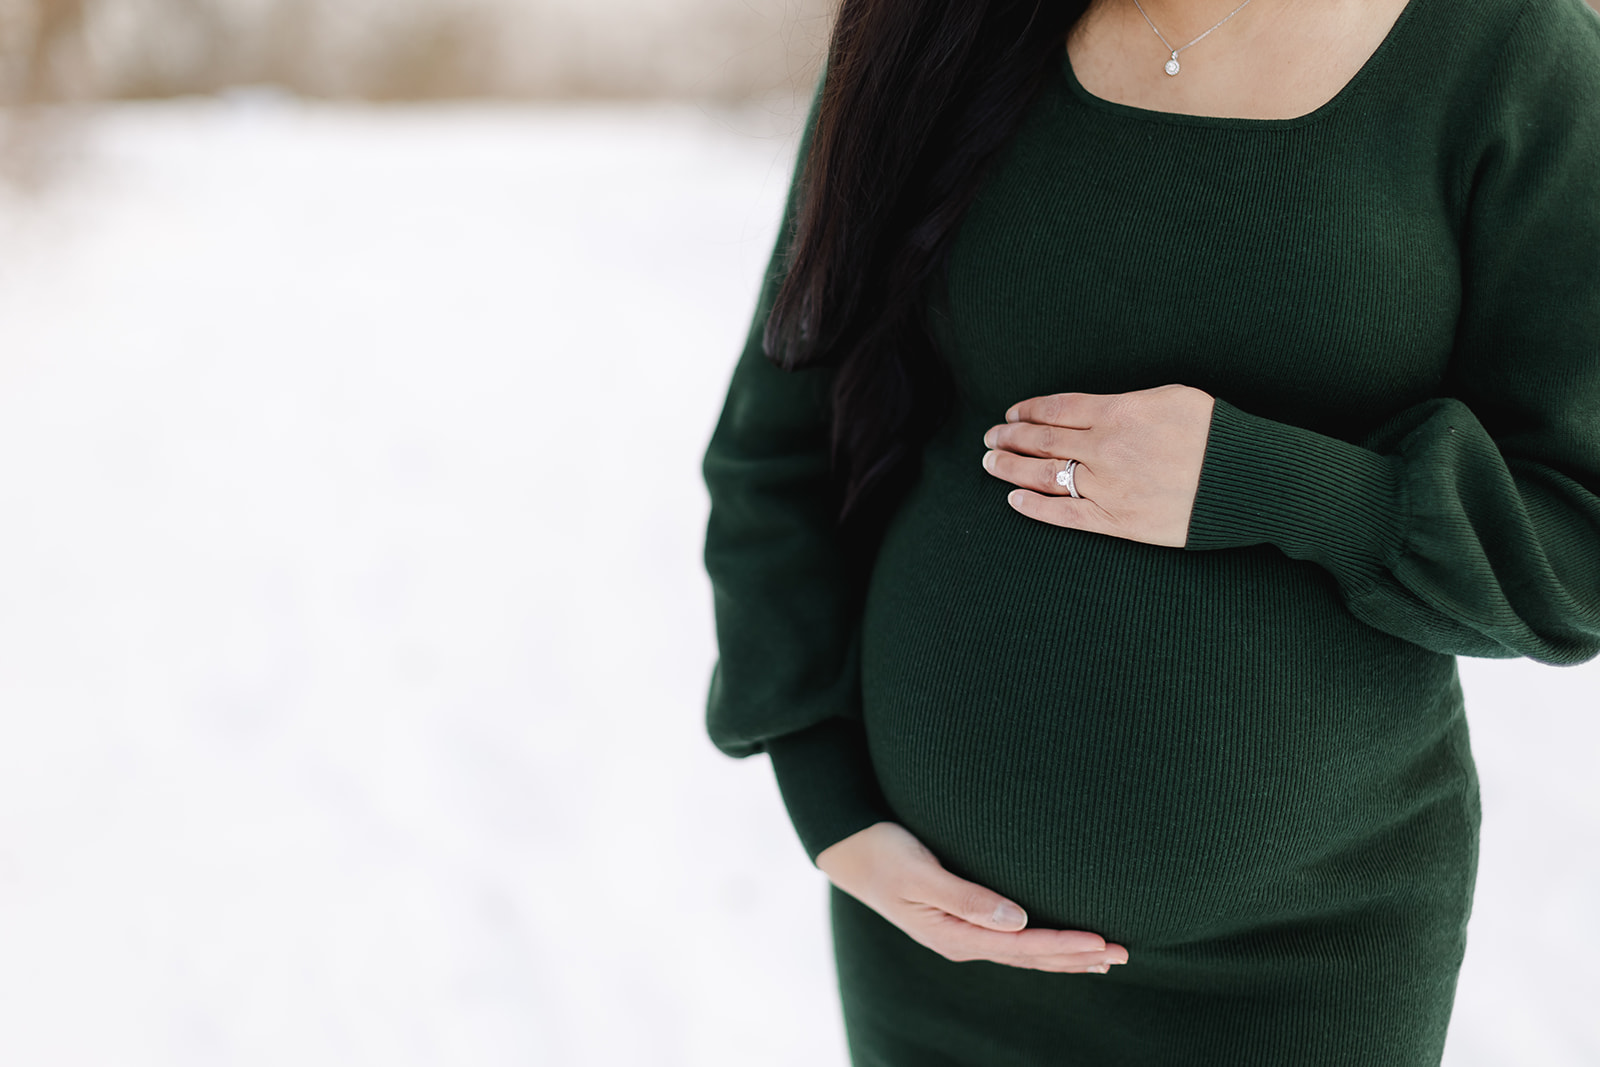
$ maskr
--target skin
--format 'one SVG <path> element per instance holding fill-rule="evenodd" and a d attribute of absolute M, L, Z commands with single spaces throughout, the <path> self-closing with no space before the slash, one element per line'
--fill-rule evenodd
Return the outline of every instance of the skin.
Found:
<path fill-rule="evenodd" d="M 1253 0 L 1222 27 L 1180 54 L 1181 74 L 1168 77 L 1161 67 L 1170 54 L 1131 0 L 1093 0 L 1068 35 L 1067 52 L 1075 75 L 1087 91 L 1109 101 L 1154 110 L 1226 117 L 1285 119 L 1310 113 L 1336 96 L 1373 54 L 1400 15 L 1406 0 Z M 1015 486 L 1005 503 L 1031 519 L 1157 545 L 1183 547 L 1196 493 L 1215 398 L 1200 389 L 1177 383 L 1119 394 L 1061 393 L 1019 399 L 984 435 L 982 463 L 994 477 Z M 982 960 L 1036 970 L 1101 974 L 1130 958 L 1126 949 L 1092 932 L 1026 928 L 1026 915 L 1006 920 L 995 911 L 1000 904 L 1015 904 L 989 888 L 957 877 L 901 824 L 879 821 L 820 852 L 816 864 L 835 885 L 872 908 L 915 940 L 952 961 Z M 1174 46 L 1182 46 L 1232 11 L 1239 0 L 1139 0 L 1148 16 Z M 1054 480 L 1069 458 L 1078 460 L 1073 482 L 1082 499 L 1073 499 Z"/>
<path fill-rule="evenodd" d="M 1191 47 L 1183 47 L 1233 11 L 1239 0 L 1139 0 L 1150 20 L 1179 51 L 1180 74 L 1169 77 L 1162 68 L 1171 53 L 1130 0 L 1094 0 L 1069 32 L 1066 49 L 1074 74 L 1087 92 L 1113 102 L 1154 110 L 1223 117 L 1286 119 L 1306 115 L 1331 100 L 1372 56 L 1403 10 L 1406 0 L 1253 0 L 1224 24 Z"/>
<path fill-rule="evenodd" d="M 983 465 L 991 474 L 1020 487 L 1007 494 L 1007 502 L 1022 514 L 1046 522 L 1158 545 L 1184 547 L 1215 401 L 1210 394 L 1190 386 L 1173 384 L 1121 394 L 1060 393 L 1023 400 L 1007 412 L 1006 420 L 985 432 Z M 1079 460 L 1072 478 L 1080 500 L 1055 481 L 1070 459 Z"/>

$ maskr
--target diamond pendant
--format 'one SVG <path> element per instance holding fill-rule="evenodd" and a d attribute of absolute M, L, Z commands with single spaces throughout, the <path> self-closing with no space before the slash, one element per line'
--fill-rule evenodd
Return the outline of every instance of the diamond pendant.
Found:
<path fill-rule="evenodd" d="M 1165 73 L 1170 76 L 1174 76 L 1178 74 L 1180 70 L 1180 65 L 1177 57 L 1177 53 L 1173 52 L 1171 58 L 1164 64 Z"/>

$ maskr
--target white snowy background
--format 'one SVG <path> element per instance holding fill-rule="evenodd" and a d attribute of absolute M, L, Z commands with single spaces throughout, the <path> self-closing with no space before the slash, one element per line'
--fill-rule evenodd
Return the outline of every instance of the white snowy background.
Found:
<path fill-rule="evenodd" d="M 747 327 L 793 160 L 798 113 L 685 104 L 334 106 L 245 92 L 220 99 L 108 106 L 82 128 L 67 175 L 38 197 L 0 199 L 0 1063 L 12 1067 L 219 1067 L 223 1065 L 754 1065 L 842 1067 L 846 1061 L 826 925 L 826 884 L 792 837 L 766 759 L 728 760 L 703 735 L 703 699 L 716 649 L 700 550 L 707 505 L 698 465 Z M 1600 1065 L 1600 698 L 1600 667 L 1462 660 L 1485 807 L 1481 875 L 1446 1061 L 1451 1067 Z"/>

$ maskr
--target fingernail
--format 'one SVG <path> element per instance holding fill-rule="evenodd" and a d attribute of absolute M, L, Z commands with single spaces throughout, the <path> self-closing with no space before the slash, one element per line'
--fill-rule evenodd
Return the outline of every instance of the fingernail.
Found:
<path fill-rule="evenodd" d="M 1013 407 L 1008 410 L 1005 417 L 1007 422 L 1015 421 L 1017 414 L 1017 407 Z"/>
<path fill-rule="evenodd" d="M 983 439 L 984 443 L 987 447 L 993 448 L 995 444 L 996 431 L 992 428 L 986 432 Z"/>
<path fill-rule="evenodd" d="M 982 461 L 985 468 L 989 470 L 993 470 L 996 452 L 989 451 L 984 454 Z"/>
<path fill-rule="evenodd" d="M 1010 903 L 1002 903 L 996 907 L 991 920 L 998 924 L 1007 925 L 1016 925 L 1025 923 L 1026 915 L 1019 907 Z"/>
<path fill-rule="evenodd" d="M 1109 972 L 1109 965 L 1103 964 L 1098 966 L 1089 968 L 1089 972 L 1094 973 L 1099 973 L 1104 974 Z"/>

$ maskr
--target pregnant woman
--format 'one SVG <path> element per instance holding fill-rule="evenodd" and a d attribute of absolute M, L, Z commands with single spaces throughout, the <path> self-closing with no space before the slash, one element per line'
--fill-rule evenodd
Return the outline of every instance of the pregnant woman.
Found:
<path fill-rule="evenodd" d="M 706 714 L 710 739 L 735 758 L 766 751 L 803 849 L 826 877 L 846 1034 L 855 1065 L 1162 1065 L 1418 1067 L 1440 1063 L 1472 906 L 1480 811 L 1457 656 L 1520 657 L 1566 666 L 1600 656 L 1600 19 L 1579 0 L 989 0 L 842 0 L 747 343 L 703 462 L 712 504 L 705 547 L 720 647 Z"/>

